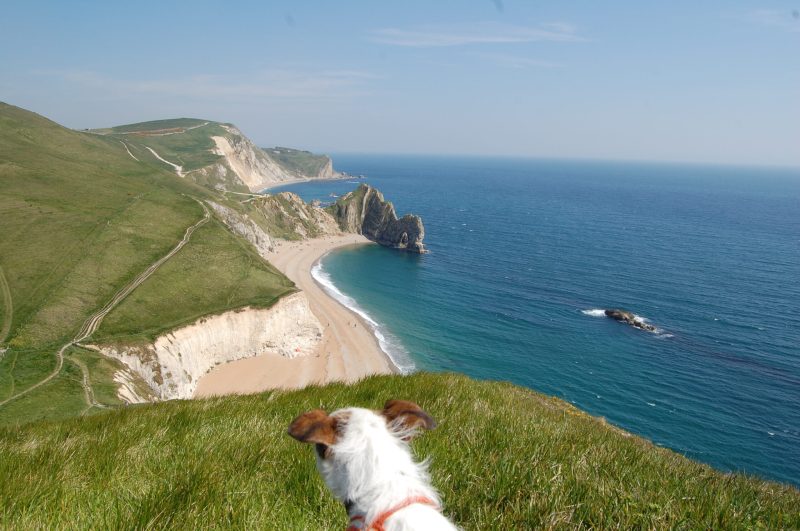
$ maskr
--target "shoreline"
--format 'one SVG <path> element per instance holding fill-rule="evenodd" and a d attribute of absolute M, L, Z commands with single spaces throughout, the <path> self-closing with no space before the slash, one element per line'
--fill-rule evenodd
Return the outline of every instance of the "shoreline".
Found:
<path fill-rule="evenodd" d="M 339 175 L 341 176 L 328 178 L 312 178 L 294 179 L 272 184 L 267 187 L 252 193 L 262 195 L 276 188 L 292 185 L 311 182 L 319 182 L 342 181 L 352 179 L 364 182 L 366 180 L 350 175 Z"/>
<path fill-rule="evenodd" d="M 280 241 L 267 256 L 268 261 L 294 282 L 306 296 L 311 309 L 323 328 L 322 340 L 317 350 L 310 355 L 293 358 L 288 358 L 272 353 L 230 362 L 214 368 L 199 379 L 194 398 L 223 395 L 253 393 L 273 389 L 293 389 L 315 384 L 324 384 L 337 381 L 350 383 L 372 374 L 401 374 L 400 370 L 387 353 L 382 350 L 372 327 L 359 315 L 331 296 L 312 274 L 312 270 L 324 256 L 333 250 L 352 245 L 378 245 L 358 234 L 343 234 L 299 241 Z"/>

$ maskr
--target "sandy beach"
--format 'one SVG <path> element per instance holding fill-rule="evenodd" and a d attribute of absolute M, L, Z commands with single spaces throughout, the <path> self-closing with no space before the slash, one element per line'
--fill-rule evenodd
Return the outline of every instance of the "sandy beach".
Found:
<path fill-rule="evenodd" d="M 279 388 L 290 389 L 317 383 L 322 384 L 334 381 L 352 382 L 370 374 L 396 372 L 395 368 L 384 352 L 380 350 L 378 343 L 371 330 L 361 318 L 328 295 L 311 275 L 311 268 L 329 250 L 348 245 L 376 245 L 360 235 L 348 234 L 295 242 L 281 241 L 268 256 L 269 261 L 294 282 L 307 296 L 311 310 L 319 320 L 324 330 L 322 342 L 318 351 L 307 356 L 289 359 L 276 353 L 236 361 L 217 367 L 201 378 L 194 397 L 241 393 L 250 393 Z"/>

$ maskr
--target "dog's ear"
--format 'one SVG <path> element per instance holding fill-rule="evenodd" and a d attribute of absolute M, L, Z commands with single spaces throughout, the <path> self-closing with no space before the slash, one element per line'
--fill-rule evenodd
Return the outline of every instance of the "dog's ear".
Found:
<path fill-rule="evenodd" d="M 389 424 L 399 425 L 402 430 L 407 431 L 411 434 L 419 428 L 422 428 L 430 430 L 435 428 L 437 424 L 434 419 L 419 406 L 413 402 L 401 400 L 390 400 L 387 401 L 381 414 L 386 418 Z M 410 438 L 410 435 L 404 438 Z"/>
<path fill-rule="evenodd" d="M 327 446 L 334 444 L 336 436 L 336 429 L 337 419 L 328 415 L 324 410 L 312 410 L 298 416 L 290 425 L 288 429 L 288 434 L 300 442 L 321 444 Z"/>

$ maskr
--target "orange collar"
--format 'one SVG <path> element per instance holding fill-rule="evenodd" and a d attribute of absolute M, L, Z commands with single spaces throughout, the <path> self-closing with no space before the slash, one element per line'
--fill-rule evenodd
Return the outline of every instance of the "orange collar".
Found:
<path fill-rule="evenodd" d="M 438 510 L 438 506 L 435 502 L 428 498 L 423 496 L 414 496 L 407 499 L 386 511 L 381 513 L 368 525 L 361 527 L 365 522 L 365 517 L 362 515 L 355 515 L 350 518 L 350 524 L 345 531 L 384 531 L 384 523 L 397 512 L 413 504 L 423 504 L 431 506 Z M 362 522 L 358 526 L 356 522 Z"/>

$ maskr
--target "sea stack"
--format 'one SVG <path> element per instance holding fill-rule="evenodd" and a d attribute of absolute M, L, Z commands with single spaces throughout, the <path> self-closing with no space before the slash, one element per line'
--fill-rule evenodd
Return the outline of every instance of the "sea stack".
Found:
<path fill-rule="evenodd" d="M 398 219 L 396 212 L 392 203 L 384 200 L 382 193 L 366 184 L 361 184 L 356 190 L 345 195 L 327 209 L 336 219 L 342 231 L 358 233 L 379 244 L 388 247 L 421 254 L 426 252 L 422 242 L 424 238 L 424 227 L 420 217 L 412 214 L 407 214 Z"/>
<path fill-rule="evenodd" d="M 607 317 L 609 317 L 619 322 L 624 323 L 639 329 L 651 332 L 656 332 L 657 328 L 654 326 L 644 322 L 633 313 L 619 309 L 608 309 L 604 312 Z"/>

